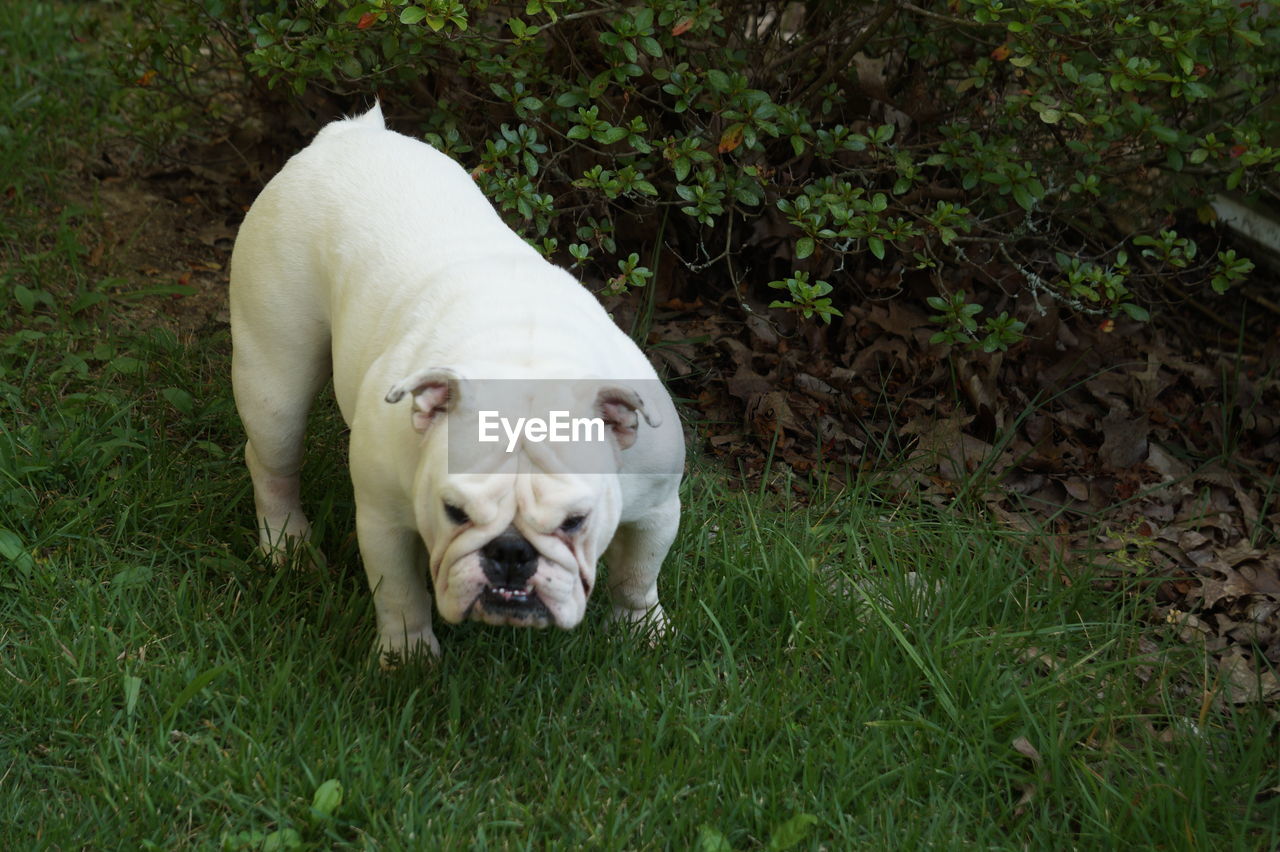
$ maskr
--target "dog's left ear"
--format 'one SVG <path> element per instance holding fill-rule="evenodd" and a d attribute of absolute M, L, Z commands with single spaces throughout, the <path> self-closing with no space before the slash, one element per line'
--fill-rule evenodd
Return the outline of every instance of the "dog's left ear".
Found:
<path fill-rule="evenodd" d="M 426 431 L 438 417 L 447 413 L 460 403 L 464 390 L 464 380 L 451 370 L 440 368 L 430 368 L 414 374 L 395 384 L 386 395 L 385 401 L 394 404 L 407 394 L 413 396 L 412 424 L 414 429 L 421 433 Z"/>
<path fill-rule="evenodd" d="M 642 417 L 647 425 L 653 428 L 660 426 L 662 422 L 660 416 L 647 410 L 641 397 L 632 389 L 620 386 L 607 386 L 600 389 L 597 396 L 595 409 L 612 430 L 620 449 L 625 450 L 632 446 L 636 439 L 639 420 Z"/>

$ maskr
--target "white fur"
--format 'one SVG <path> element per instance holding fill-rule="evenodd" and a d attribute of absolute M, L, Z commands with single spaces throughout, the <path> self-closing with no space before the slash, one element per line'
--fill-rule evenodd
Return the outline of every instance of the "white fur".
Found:
<path fill-rule="evenodd" d="M 650 363 L 577 280 L 548 262 L 506 226 L 463 168 L 430 146 L 386 129 L 378 106 L 362 116 L 331 123 L 266 186 L 247 215 L 234 248 L 231 270 L 232 371 L 236 403 L 247 433 L 246 459 L 253 482 L 261 546 L 276 555 L 311 533 L 298 496 L 306 417 L 313 399 L 331 374 L 338 405 L 350 429 L 350 464 L 356 502 L 359 545 L 375 603 L 381 649 L 386 656 L 421 648 L 440 653 L 431 628 L 432 589 L 445 620 L 462 620 L 484 584 L 478 549 L 513 526 L 539 551 L 538 569 L 531 581 L 557 626 L 571 628 L 581 620 L 600 553 L 607 548 L 615 617 L 662 621 L 656 586 L 658 571 L 677 530 L 684 445 L 677 412 L 666 392 L 645 400 L 633 447 L 614 446 L 617 472 L 601 475 L 559 473 L 527 454 L 495 475 L 448 475 L 441 424 L 423 406 L 442 395 L 411 397 L 415 379 L 600 379 L 603 386 L 657 381 Z M 570 509 L 591 511 L 586 529 L 570 540 L 555 530 Z M 442 500 L 466 505 L 473 522 L 461 531 L 443 515 Z M 588 411 L 596 400 L 583 398 L 573 404 Z"/>

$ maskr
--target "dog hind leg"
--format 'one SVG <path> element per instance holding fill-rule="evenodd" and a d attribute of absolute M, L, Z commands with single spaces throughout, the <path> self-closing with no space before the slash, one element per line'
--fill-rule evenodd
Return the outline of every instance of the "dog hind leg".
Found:
<path fill-rule="evenodd" d="M 329 335 L 322 323 L 302 321 L 296 316 L 281 316 L 251 306 L 252 317 L 237 316 L 236 308 L 246 308 L 233 298 L 233 341 L 232 380 L 236 404 L 247 435 L 245 458 L 253 484 L 260 548 L 280 564 L 288 560 L 290 549 L 309 538 L 311 528 L 300 503 L 300 474 L 306 425 L 312 402 L 330 375 Z"/>

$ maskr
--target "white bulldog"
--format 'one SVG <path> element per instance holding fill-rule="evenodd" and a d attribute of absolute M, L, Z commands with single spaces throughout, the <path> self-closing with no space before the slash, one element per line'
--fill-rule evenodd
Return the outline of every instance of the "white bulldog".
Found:
<path fill-rule="evenodd" d="M 234 396 L 248 437 L 245 453 L 253 484 L 261 547 L 279 561 L 311 533 L 298 496 L 306 420 L 314 397 L 331 375 L 339 408 L 349 428 L 358 541 L 374 602 L 384 664 L 422 650 L 440 654 L 432 628 L 430 583 L 444 620 L 572 628 L 582 620 L 602 550 L 608 562 L 614 618 L 664 624 L 655 582 L 677 529 L 684 442 L 677 412 L 646 358 L 578 281 L 546 260 L 507 227 L 461 166 L 423 142 L 389 131 L 377 106 L 361 117 L 331 123 L 266 186 L 246 216 L 232 253 L 230 292 Z M 595 434 L 555 443 L 557 422 L 595 424 Z"/>

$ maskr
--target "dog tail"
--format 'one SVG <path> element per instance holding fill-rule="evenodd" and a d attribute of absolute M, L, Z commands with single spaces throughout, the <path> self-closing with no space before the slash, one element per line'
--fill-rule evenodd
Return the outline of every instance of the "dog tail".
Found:
<path fill-rule="evenodd" d="M 354 129 L 385 129 L 385 123 L 379 100 L 375 100 L 373 107 L 363 114 L 347 117 L 331 122 L 322 128 L 316 138 L 323 136 L 327 137 L 336 134 L 341 134 Z"/>
<path fill-rule="evenodd" d="M 379 129 L 385 129 L 385 122 L 381 108 L 380 101 L 376 97 L 373 107 L 363 114 L 358 116 L 352 117 L 346 120 L 355 125 Z"/>

